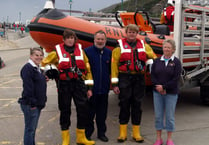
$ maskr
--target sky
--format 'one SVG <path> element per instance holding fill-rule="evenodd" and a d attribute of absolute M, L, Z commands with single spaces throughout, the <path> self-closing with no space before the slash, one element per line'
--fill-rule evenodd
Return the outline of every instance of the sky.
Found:
<path fill-rule="evenodd" d="M 0 22 L 11 22 L 20 21 L 24 24 L 26 20 L 30 20 L 37 14 L 42 10 L 45 4 L 46 0 L 0 0 Z M 120 3 L 124 0 L 72 0 L 72 4 L 71 6 L 72 10 L 89 11 L 91 8 L 91 11 L 96 12 L 96 11 L 116 3 Z M 56 0 L 55 3 L 55 7 L 59 9 L 70 9 L 69 0 Z"/>

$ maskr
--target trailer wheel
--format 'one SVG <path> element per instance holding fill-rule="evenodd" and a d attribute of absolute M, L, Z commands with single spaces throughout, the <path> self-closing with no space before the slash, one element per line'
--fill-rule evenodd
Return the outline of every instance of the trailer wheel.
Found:
<path fill-rule="evenodd" d="M 209 81 L 206 81 L 202 83 L 200 87 L 200 96 L 201 102 L 205 105 L 209 105 Z"/>

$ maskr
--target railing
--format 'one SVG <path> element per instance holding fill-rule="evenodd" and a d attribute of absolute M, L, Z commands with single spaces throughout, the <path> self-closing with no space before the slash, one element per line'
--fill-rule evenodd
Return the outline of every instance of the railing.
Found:
<path fill-rule="evenodd" d="M 183 66 L 186 71 L 187 78 L 190 79 L 204 72 L 208 71 L 209 67 L 208 68 L 209 62 L 209 21 L 208 23 L 209 17 L 209 8 L 191 5 L 186 4 L 184 3 L 180 0 L 176 0 L 175 9 L 175 13 L 174 34 L 174 38 L 177 44 L 177 49 L 176 54 L 179 58 L 181 61 Z"/>

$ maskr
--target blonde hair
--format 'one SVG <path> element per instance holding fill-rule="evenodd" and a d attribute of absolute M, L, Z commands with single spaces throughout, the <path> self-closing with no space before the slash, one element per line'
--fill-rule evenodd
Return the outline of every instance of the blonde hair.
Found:
<path fill-rule="evenodd" d="M 139 27 L 135 24 L 130 24 L 126 26 L 125 29 L 126 34 L 128 30 L 130 30 L 134 31 L 138 33 L 139 31 Z"/>

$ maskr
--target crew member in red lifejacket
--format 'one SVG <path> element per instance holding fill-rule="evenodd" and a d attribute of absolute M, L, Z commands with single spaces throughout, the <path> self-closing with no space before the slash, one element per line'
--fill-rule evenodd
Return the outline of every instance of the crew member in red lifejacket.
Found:
<path fill-rule="evenodd" d="M 139 31 L 138 26 L 134 24 L 130 24 L 126 26 L 125 30 L 127 37 L 122 39 L 118 40 L 119 46 L 114 49 L 112 53 L 111 74 L 111 80 L 113 88 L 114 93 L 119 95 L 119 101 L 120 111 L 119 116 L 120 130 L 120 134 L 118 138 L 118 142 L 124 142 L 127 138 L 127 125 L 131 116 L 133 133 L 132 138 L 137 142 L 143 142 L 144 140 L 140 133 L 140 127 L 142 112 L 141 108 L 141 104 L 142 100 L 145 95 L 145 80 L 144 76 L 146 64 L 152 63 L 152 59 L 156 59 L 156 56 L 152 49 L 148 44 L 144 44 L 144 41 L 136 38 Z"/>
<path fill-rule="evenodd" d="M 174 14 L 175 6 L 174 8 L 175 2 L 175 0 L 168 0 L 167 4 L 169 5 L 165 8 L 164 9 L 161 15 L 160 23 L 163 24 L 169 25 L 168 26 L 170 30 L 170 32 L 173 32 L 174 30 Z"/>
<path fill-rule="evenodd" d="M 86 124 L 88 117 L 89 106 L 88 105 L 88 100 L 92 95 L 91 89 L 93 85 L 93 80 L 92 76 L 89 62 L 87 57 L 85 53 L 82 49 L 82 45 L 76 42 L 77 38 L 76 33 L 68 29 L 66 29 L 63 34 L 63 38 L 64 42 L 55 46 L 56 51 L 52 51 L 47 57 L 42 60 L 42 66 L 46 66 L 48 64 L 54 64 L 58 66 L 59 76 L 57 80 L 58 94 L 58 105 L 60 112 L 60 124 L 62 132 L 62 145 L 69 145 L 70 141 L 69 128 L 71 124 L 70 118 L 71 114 L 71 102 L 73 98 L 76 107 L 77 115 L 76 143 L 86 145 L 92 145 L 96 143 L 92 140 L 91 141 L 86 138 L 85 131 Z"/>

